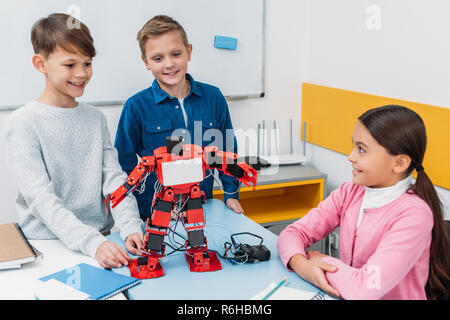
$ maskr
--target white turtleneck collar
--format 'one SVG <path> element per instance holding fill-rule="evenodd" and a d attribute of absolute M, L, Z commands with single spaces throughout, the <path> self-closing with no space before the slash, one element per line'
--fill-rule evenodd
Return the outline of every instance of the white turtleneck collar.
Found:
<path fill-rule="evenodd" d="M 360 210 L 357 224 L 357 228 L 358 228 L 362 220 L 365 209 L 371 209 L 380 207 L 385 205 L 395 200 L 408 190 L 412 184 L 412 177 L 410 174 L 408 177 L 398 182 L 392 186 L 381 188 L 377 188 L 365 187 L 365 191 L 362 202 Z"/>

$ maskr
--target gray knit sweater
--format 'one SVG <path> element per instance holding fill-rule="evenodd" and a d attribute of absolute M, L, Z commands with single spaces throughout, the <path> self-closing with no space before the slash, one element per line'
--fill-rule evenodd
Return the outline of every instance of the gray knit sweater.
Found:
<path fill-rule="evenodd" d="M 60 108 L 36 102 L 31 102 L 16 110 L 5 120 L 4 127 L 7 145 L 7 157 L 8 165 L 17 180 L 18 192 L 16 204 L 20 225 L 28 239 L 61 239 L 66 246 L 73 250 L 78 250 L 94 258 L 99 245 L 107 239 L 102 234 L 110 230 L 115 223 L 123 240 L 133 232 L 142 232 L 142 222 L 139 216 L 136 200 L 131 194 L 112 211 L 112 217 L 104 212 L 103 197 L 117 189 L 125 180 L 127 176 L 121 169 L 117 157 L 117 150 L 111 145 L 106 119 L 103 113 L 92 106 L 80 104 L 73 108 Z"/>

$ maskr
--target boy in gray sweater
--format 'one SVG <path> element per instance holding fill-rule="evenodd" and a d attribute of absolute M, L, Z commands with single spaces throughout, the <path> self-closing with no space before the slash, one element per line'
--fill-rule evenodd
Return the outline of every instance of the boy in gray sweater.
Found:
<path fill-rule="evenodd" d="M 96 259 L 102 267 L 120 267 L 128 264 L 129 257 L 126 251 L 104 237 L 115 223 L 125 244 L 126 249 L 133 254 L 138 254 L 142 244 L 142 221 L 139 216 L 136 200 L 131 194 L 116 208 L 112 210 L 112 216 L 105 213 L 102 199 L 122 184 L 127 177 L 119 165 L 117 152 L 111 144 L 105 116 L 102 112 L 89 105 L 77 103 L 75 99 L 81 96 L 92 75 L 92 60 L 95 54 L 92 37 L 87 27 L 82 22 L 73 23 L 74 18 L 64 14 L 53 14 L 36 22 L 33 27 L 31 37 L 35 53 L 32 59 L 34 67 L 45 76 L 45 89 L 40 97 L 15 111 L 6 119 L 4 126 L 7 145 L 7 161 L 17 180 L 18 192 L 16 203 L 20 225 L 29 239 L 45 239 L 60 238 L 69 249 L 80 251 Z"/>

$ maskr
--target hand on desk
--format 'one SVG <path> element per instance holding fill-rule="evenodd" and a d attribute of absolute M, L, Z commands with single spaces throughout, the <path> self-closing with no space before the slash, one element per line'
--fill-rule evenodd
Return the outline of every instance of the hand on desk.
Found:
<path fill-rule="evenodd" d="M 136 255 L 142 255 L 140 251 L 144 243 L 143 237 L 143 233 L 134 233 L 129 235 L 128 235 L 125 241 L 125 247 L 131 254 Z"/>
<path fill-rule="evenodd" d="M 126 251 L 114 243 L 110 241 L 104 241 L 97 249 L 95 257 L 98 262 L 102 268 L 119 268 L 123 265 L 128 265 L 128 260 L 131 259 L 126 252 Z"/>
<path fill-rule="evenodd" d="M 132 259 L 131 258 L 126 251 L 114 243 L 110 241 L 104 241 L 98 248 L 95 257 L 101 267 L 106 268 L 119 268 L 123 265 L 128 265 L 128 261 Z M 125 241 L 125 248 L 131 253 L 136 255 L 140 255 L 139 249 L 143 246 L 143 233 L 133 233 L 128 236 Z"/>
<path fill-rule="evenodd" d="M 228 208 L 239 214 L 243 214 L 244 212 L 243 208 L 242 207 L 237 199 L 229 198 L 228 200 L 227 198 L 226 204 Z"/>
<path fill-rule="evenodd" d="M 227 199 L 226 204 L 228 208 L 239 214 L 243 214 L 245 212 L 237 199 L 228 198 L 230 199 Z M 180 213 L 176 214 L 172 211 L 171 214 L 171 218 L 172 220 L 176 220 L 181 218 L 185 218 L 186 216 L 186 211 L 178 212 Z"/>
<path fill-rule="evenodd" d="M 295 255 L 289 260 L 288 266 L 304 279 L 317 287 L 321 289 L 326 293 L 332 296 L 340 298 L 339 292 L 329 284 L 325 276 L 325 272 L 336 272 L 338 268 L 322 260 L 325 255 L 317 251 L 306 251 L 307 256 L 306 257 L 300 254 Z"/>

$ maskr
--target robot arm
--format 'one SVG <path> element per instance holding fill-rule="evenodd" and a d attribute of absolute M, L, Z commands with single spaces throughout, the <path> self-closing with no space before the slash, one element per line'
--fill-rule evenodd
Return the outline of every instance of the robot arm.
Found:
<path fill-rule="evenodd" d="M 186 257 L 191 271 L 200 272 L 213 271 L 221 269 L 221 265 L 215 253 L 208 250 L 206 238 L 203 231 L 205 223 L 203 207 L 205 200 L 204 192 L 200 190 L 199 184 L 204 177 L 205 169 L 217 169 L 229 176 L 233 176 L 246 185 L 256 187 L 257 173 L 255 169 L 245 162 L 237 160 L 237 155 L 231 152 L 220 151 L 214 146 L 206 147 L 203 151 L 200 146 L 192 145 L 179 145 L 183 140 L 179 137 L 168 137 L 166 146 L 154 150 L 154 156 L 143 157 L 127 178 L 126 182 L 115 191 L 105 198 L 105 212 L 110 213 L 110 201 L 113 208 L 138 187 L 150 173 L 156 171 L 162 188 L 155 194 L 152 206 L 151 216 L 147 220 L 145 231 L 144 245 L 141 251 L 144 256 L 132 260 L 128 266 L 132 276 L 140 278 L 154 278 L 164 275 L 163 270 L 159 261 L 165 254 L 165 247 L 164 238 L 169 230 L 172 210 L 176 209 L 177 201 L 182 200 L 185 204 L 186 216 L 183 221 L 188 237 L 185 244 L 186 248 Z M 186 180 L 175 179 L 178 175 L 186 175 Z M 190 163 L 194 167 L 187 167 Z M 185 172 L 189 170 L 194 172 Z M 184 205 L 179 210 L 183 209 Z"/>
<path fill-rule="evenodd" d="M 105 209 L 107 214 L 111 212 L 110 201 L 112 204 L 112 208 L 116 207 L 122 200 L 135 190 L 148 174 L 154 171 L 155 165 L 155 156 L 145 156 L 147 157 L 142 157 L 140 162 L 134 169 L 127 178 L 125 183 L 121 186 L 115 191 L 107 196 L 104 201 Z"/>
<path fill-rule="evenodd" d="M 228 175 L 236 177 L 238 180 L 248 186 L 252 183 L 253 190 L 255 190 L 257 179 L 257 171 L 252 167 L 248 164 L 243 161 L 238 162 L 237 158 L 239 157 L 235 154 L 236 153 L 219 151 L 217 147 L 213 146 L 209 146 L 204 148 L 204 153 L 206 165 L 206 169 L 213 169 L 215 168 Z"/>

